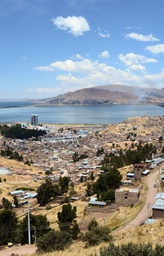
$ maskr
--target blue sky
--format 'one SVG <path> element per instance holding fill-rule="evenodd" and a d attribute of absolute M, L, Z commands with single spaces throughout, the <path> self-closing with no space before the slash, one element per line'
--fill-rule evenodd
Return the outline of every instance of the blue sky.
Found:
<path fill-rule="evenodd" d="M 63 93 L 97 85 L 116 84 L 121 84 L 133 86 L 139 86 L 160 88 L 164 88 L 164 15 L 163 17 L 164 4 L 164 0 L 0 0 L 0 86 L 1 90 L 0 99 L 18 99 L 29 98 L 38 99 L 55 96 Z"/>

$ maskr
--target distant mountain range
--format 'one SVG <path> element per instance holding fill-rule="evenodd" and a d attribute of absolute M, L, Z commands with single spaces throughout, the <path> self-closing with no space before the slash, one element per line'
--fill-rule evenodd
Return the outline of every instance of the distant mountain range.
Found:
<path fill-rule="evenodd" d="M 64 94 L 53 97 L 35 101 L 36 104 L 47 105 L 99 105 L 122 104 L 151 104 L 164 105 L 164 88 L 160 89 L 150 88 L 145 88 L 115 84 L 110 85 L 98 86 L 90 88 L 86 88 L 72 92 L 68 92 Z"/>

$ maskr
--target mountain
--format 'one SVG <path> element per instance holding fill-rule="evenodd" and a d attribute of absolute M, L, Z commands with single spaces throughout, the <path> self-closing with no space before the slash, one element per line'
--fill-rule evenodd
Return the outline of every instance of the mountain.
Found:
<path fill-rule="evenodd" d="M 99 105 L 122 104 L 157 104 L 164 105 L 164 89 L 147 88 L 135 87 L 117 84 L 113 84 L 115 85 L 106 85 L 98 86 L 90 88 L 86 88 L 72 92 L 68 92 L 64 94 L 55 97 L 44 99 L 40 101 L 36 102 L 39 103 L 47 105 L 95 105 L 99 104 Z"/>

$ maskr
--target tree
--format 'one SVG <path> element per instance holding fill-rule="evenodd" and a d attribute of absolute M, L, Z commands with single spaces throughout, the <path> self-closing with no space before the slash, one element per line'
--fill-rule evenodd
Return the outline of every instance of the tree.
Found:
<path fill-rule="evenodd" d="M 59 193 L 59 188 L 57 184 L 53 185 L 51 181 L 47 179 L 45 183 L 41 184 L 41 185 L 37 190 L 37 197 L 38 203 L 41 205 L 39 206 L 44 206 L 52 199 L 50 198 L 55 198 Z"/>
<path fill-rule="evenodd" d="M 59 186 L 62 194 L 67 192 L 68 191 L 70 178 L 65 176 L 64 177 L 60 177 L 59 182 Z"/>
<path fill-rule="evenodd" d="M 49 221 L 48 221 L 46 216 L 44 215 L 34 215 L 30 214 L 30 226 L 31 242 L 34 243 L 35 241 L 35 233 L 36 231 L 36 236 L 37 238 L 42 237 L 42 236 L 50 231 L 50 226 Z M 27 244 L 28 242 L 28 216 L 26 216 L 22 221 L 19 226 L 20 234 L 20 240 L 21 244 Z"/>
<path fill-rule="evenodd" d="M 87 183 L 86 196 L 88 197 L 92 195 L 93 195 L 93 189 L 91 184 L 89 183 Z"/>
<path fill-rule="evenodd" d="M 2 204 L 4 209 L 7 210 L 11 210 L 12 208 L 12 203 L 7 199 L 3 197 L 2 200 Z"/>
<path fill-rule="evenodd" d="M 149 244 L 132 244 L 134 243 L 123 244 L 119 246 L 117 246 L 111 243 L 108 247 L 101 248 L 100 251 L 100 256 L 123 256 L 139 256 L 137 255 L 144 256 L 152 255 L 155 256 L 163 256 L 164 254 L 164 246 L 158 245 L 158 243 L 154 249 L 153 250 L 152 244 L 148 243 Z"/>
<path fill-rule="evenodd" d="M 75 152 L 72 157 L 74 163 L 78 161 L 79 161 L 80 157 L 79 159 L 79 155 L 78 152 Z"/>
<path fill-rule="evenodd" d="M 14 200 L 14 204 L 17 209 L 18 207 L 19 202 L 17 196 L 15 194 L 13 198 Z"/>
<path fill-rule="evenodd" d="M 2 127 L 1 134 L 6 137 L 12 138 L 23 139 L 27 139 L 32 137 L 39 138 L 37 137 L 42 136 L 46 134 L 46 131 L 42 130 L 29 129 L 23 128 L 22 129 L 21 124 L 17 124 L 14 126 L 10 127 L 5 125 Z"/>
<path fill-rule="evenodd" d="M 62 206 L 62 211 L 57 213 L 58 217 L 58 222 L 60 230 L 65 230 L 70 232 L 71 231 L 71 227 L 73 222 L 76 218 L 77 217 L 76 213 L 77 209 L 76 206 L 72 207 L 73 206 L 69 203 Z"/>
<path fill-rule="evenodd" d="M 104 201 L 108 201 L 113 202 L 115 201 L 115 190 L 111 189 L 108 190 L 108 191 L 101 193 L 101 196 L 100 200 Z"/>
<path fill-rule="evenodd" d="M 42 252 L 50 252 L 58 250 L 63 250 L 70 245 L 72 241 L 71 236 L 68 232 L 64 231 L 59 231 L 51 230 L 45 235 L 37 239 L 37 246 L 39 251 Z"/>
<path fill-rule="evenodd" d="M 94 181 L 95 177 L 94 178 L 94 174 L 95 173 L 91 172 L 90 177 L 91 181 Z"/>
<path fill-rule="evenodd" d="M 97 245 L 101 243 L 102 242 L 110 242 L 112 239 L 112 237 L 110 233 L 110 229 L 107 227 L 105 227 L 99 226 L 96 220 L 91 220 L 91 221 L 88 226 L 88 231 L 82 235 L 82 240 L 86 242 L 86 247 L 91 246 Z"/>
<path fill-rule="evenodd" d="M 87 229 L 88 227 L 88 231 L 94 230 L 93 229 L 98 227 L 98 222 L 94 219 L 92 219 L 89 223 Z"/>
<path fill-rule="evenodd" d="M 113 193 L 112 191 L 117 188 L 121 185 L 122 176 L 119 171 L 115 168 L 108 168 L 108 171 L 99 177 L 98 179 L 93 185 L 94 192 L 97 193 L 97 197 L 100 198 L 101 198 L 103 194 L 105 198 L 106 197 L 107 197 L 104 192 L 110 192 L 107 194 L 111 196 L 107 199 L 114 201 Z"/>
<path fill-rule="evenodd" d="M 74 221 L 71 231 L 72 237 L 74 240 L 78 238 L 78 234 L 80 233 L 80 230 L 78 225 L 76 221 Z"/>
<path fill-rule="evenodd" d="M 9 242 L 14 242 L 16 238 L 16 233 L 18 220 L 15 213 L 16 212 L 12 212 L 14 211 L 7 209 L 7 210 L 5 209 L 0 211 L 0 244 L 6 245 Z"/>

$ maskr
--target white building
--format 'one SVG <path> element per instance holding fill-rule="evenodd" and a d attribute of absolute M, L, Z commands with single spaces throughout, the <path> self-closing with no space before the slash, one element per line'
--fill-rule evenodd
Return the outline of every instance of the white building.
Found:
<path fill-rule="evenodd" d="M 38 115 L 37 114 L 33 114 L 31 117 L 31 125 L 35 125 L 34 126 L 38 125 Z"/>

